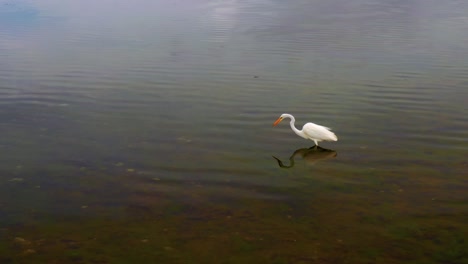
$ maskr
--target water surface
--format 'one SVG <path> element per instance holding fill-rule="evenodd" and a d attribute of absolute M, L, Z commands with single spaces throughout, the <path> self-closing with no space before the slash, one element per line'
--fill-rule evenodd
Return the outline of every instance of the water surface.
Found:
<path fill-rule="evenodd" d="M 44 0 L 38 1 L 0 1 L 0 260 L 4 263 L 134 263 L 138 262 L 191 263 L 466 263 L 467 206 L 468 68 L 468 4 L 463 1 L 368 1 L 278 1 L 266 0 L 244 1 L 67 1 Z M 285 121 L 273 129 L 272 124 L 282 112 L 295 115 L 298 127 L 310 121 L 333 128 L 340 141 L 320 143 L 324 151 L 309 149 L 314 143 L 295 136 Z"/>

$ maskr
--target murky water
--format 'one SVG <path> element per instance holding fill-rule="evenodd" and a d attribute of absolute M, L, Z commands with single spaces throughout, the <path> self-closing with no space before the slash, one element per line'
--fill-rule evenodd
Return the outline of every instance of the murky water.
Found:
<path fill-rule="evenodd" d="M 467 263 L 468 182 L 467 178 L 468 122 L 468 4 L 464 1 L 407 0 L 403 1 L 366 0 L 348 1 L 281 1 L 265 0 L 243 1 L 148 1 L 23 1 L 1 0 L 0 11 L 0 263 Z M 295 135 L 285 120 L 274 129 L 271 124 L 283 113 L 294 114 L 298 128 L 308 121 L 332 127 L 340 141 L 321 143 L 319 149 L 309 149 L 314 144 Z"/>

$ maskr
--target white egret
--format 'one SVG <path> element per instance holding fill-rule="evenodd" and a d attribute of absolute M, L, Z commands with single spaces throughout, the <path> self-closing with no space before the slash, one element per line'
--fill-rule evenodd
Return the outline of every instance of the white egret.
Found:
<path fill-rule="evenodd" d="M 337 141 L 338 139 L 336 135 L 332 132 L 330 128 L 319 125 L 312 123 L 307 123 L 304 125 L 302 130 L 299 130 L 294 126 L 295 120 L 294 116 L 284 113 L 274 122 L 273 126 L 275 126 L 281 122 L 285 118 L 291 118 L 290 125 L 292 130 L 298 135 L 303 138 L 313 140 L 316 146 L 318 146 L 318 142 L 325 141 Z"/>

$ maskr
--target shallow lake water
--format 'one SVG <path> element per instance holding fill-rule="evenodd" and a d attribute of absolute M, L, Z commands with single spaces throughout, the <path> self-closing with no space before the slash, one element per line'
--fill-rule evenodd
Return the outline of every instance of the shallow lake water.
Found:
<path fill-rule="evenodd" d="M 468 263 L 468 139 L 468 3 L 464 1 L 408 0 L 297 0 L 287 1 L 265 0 L 116 1 L 0 0 L 0 263 Z M 338 142 L 320 142 L 320 148 L 292 133 L 287 120 L 272 128 L 272 124 L 283 112 L 295 115 L 297 128 L 309 121 L 333 128 L 338 137 Z"/>

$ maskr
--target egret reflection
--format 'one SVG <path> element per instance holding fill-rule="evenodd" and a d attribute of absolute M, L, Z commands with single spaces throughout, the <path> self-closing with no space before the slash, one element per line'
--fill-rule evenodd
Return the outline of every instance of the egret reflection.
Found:
<path fill-rule="evenodd" d="M 336 151 L 320 147 L 321 146 L 315 146 L 310 148 L 302 148 L 298 149 L 290 156 L 289 161 L 289 165 L 285 165 L 280 159 L 274 156 L 273 157 L 278 163 L 281 168 L 292 168 L 295 164 L 295 157 L 300 156 L 307 164 L 312 165 L 319 161 L 334 158 L 338 155 Z"/>

